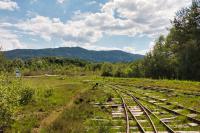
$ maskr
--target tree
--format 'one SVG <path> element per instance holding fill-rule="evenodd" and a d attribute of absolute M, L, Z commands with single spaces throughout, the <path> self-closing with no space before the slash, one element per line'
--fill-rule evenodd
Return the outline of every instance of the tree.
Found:
<path fill-rule="evenodd" d="M 102 71 L 101 69 L 102 73 L 101 71 L 101 76 L 113 76 L 112 72 L 113 68 L 112 64 L 110 63 L 104 63 L 102 66 Z"/>
<path fill-rule="evenodd" d="M 125 76 L 124 73 L 123 68 L 124 68 L 123 64 L 119 63 L 118 64 L 117 63 L 113 69 L 112 73 L 114 74 L 111 74 L 115 77 L 124 77 Z"/>
<path fill-rule="evenodd" d="M 160 36 L 156 42 L 154 47 L 152 51 L 147 54 L 144 59 L 145 76 L 155 78 L 174 78 L 194 80 L 200 80 L 200 37 L 200 0 L 194 0 L 191 7 L 187 8 L 184 8 L 177 12 L 176 16 L 172 22 L 172 27 L 169 33 L 166 37 Z"/>
<path fill-rule="evenodd" d="M 158 78 L 170 78 L 172 75 L 173 71 L 171 70 L 170 59 L 171 61 L 170 51 L 168 47 L 168 45 L 166 45 L 166 41 L 164 36 L 160 36 L 156 42 L 156 43 L 152 51 L 148 53 L 144 60 L 145 64 L 145 74 L 147 77 Z"/>
<path fill-rule="evenodd" d="M 173 30 L 171 30 L 169 35 L 171 36 L 169 40 L 171 44 L 175 45 L 173 48 L 173 52 L 175 53 L 178 60 L 179 68 L 179 73 L 181 78 L 184 79 L 200 80 L 200 69 L 199 71 L 200 65 L 200 37 L 199 39 L 200 33 L 200 10 L 199 12 L 200 6 L 200 1 L 198 0 L 194 0 L 191 7 L 189 8 L 185 8 L 179 11 L 174 19 L 172 23 L 173 27 Z"/>
<path fill-rule="evenodd" d="M 5 69 L 6 62 L 2 49 L 2 47 L 0 47 L 0 71 L 4 71 Z"/>

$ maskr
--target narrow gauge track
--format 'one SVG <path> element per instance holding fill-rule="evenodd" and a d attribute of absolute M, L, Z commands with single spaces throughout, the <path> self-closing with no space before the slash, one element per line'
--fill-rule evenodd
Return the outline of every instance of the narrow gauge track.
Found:
<path fill-rule="evenodd" d="M 141 86 L 137 86 L 131 85 L 134 87 L 146 90 L 147 89 L 159 92 L 160 91 L 161 92 L 165 91 L 163 92 L 173 92 L 173 94 L 175 89 L 163 88 L 156 87 L 146 86 L 147 87 Z M 200 92 L 196 91 L 195 92 L 187 91 L 188 92 L 180 91 L 176 90 L 176 95 L 183 96 L 181 95 L 190 96 L 200 96 Z"/>
<path fill-rule="evenodd" d="M 129 133 L 130 129 L 129 122 L 128 109 L 126 104 L 123 98 L 124 97 L 121 97 L 118 91 L 114 89 L 117 94 L 119 95 L 122 102 L 122 105 L 124 109 L 124 112 L 126 120 L 126 133 Z"/>
<path fill-rule="evenodd" d="M 164 102 L 168 104 L 169 106 L 169 104 L 172 105 L 173 105 L 181 109 L 184 109 L 191 112 L 192 113 L 200 114 L 200 111 L 195 110 L 190 108 L 187 108 L 182 105 L 176 104 L 162 100 L 154 97 L 151 97 L 147 95 L 143 94 L 144 95 L 147 97 L 148 97 L 155 100 L 159 100 L 160 102 Z M 129 86 L 130 88 L 130 85 L 120 84 L 118 85 L 123 86 Z M 150 89 L 150 90 L 158 92 L 156 89 Z M 132 86 L 136 88 L 139 88 L 137 86 L 131 85 Z M 146 89 L 140 88 L 144 90 Z M 137 92 L 133 91 L 136 93 L 139 93 Z M 131 89 L 130 91 L 132 91 Z"/>
<path fill-rule="evenodd" d="M 183 109 L 189 111 L 189 113 L 192 113 L 199 114 L 200 116 L 200 112 L 193 109 L 187 108 L 181 105 L 176 104 L 169 102 L 168 102 L 164 100 L 153 97 L 146 95 L 143 93 L 139 93 L 131 90 L 131 92 L 138 93 L 140 95 L 142 95 L 153 100 L 159 101 L 167 104 L 168 105 L 172 105 L 176 107 L 176 108 Z"/>
<path fill-rule="evenodd" d="M 132 87 L 130 86 L 138 88 L 145 90 L 148 89 L 148 90 L 152 90 L 157 92 L 162 91 L 168 92 L 172 92 L 174 89 L 161 88 L 157 88 L 156 86 L 156 88 L 152 88 L 152 86 L 139 86 L 131 84 L 128 85 L 123 83 L 118 83 L 118 85 L 123 86 L 127 86 Z M 196 96 L 200 96 L 200 92 L 197 91 L 195 92 L 188 91 L 190 92 L 186 91 L 188 92 L 178 91 L 177 90 L 178 94 L 177 92 L 176 95 L 180 95 L 181 97 L 181 95 Z"/>
<path fill-rule="evenodd" d="M 131 96 L 135 102 L 136 100 L 137 102 L 145 111 L 145 112 L 149 112 L 145 114 L 147 114 L 149 119 L 150 119 L 151 122 L 153 127 L 155 128 L 153 129 L 156 129 L 154 123 L 153 125 L 153 121 L 151 119 L 149 114 L 148 113 L 152 114 L 152 115 L 160 121 L 163 125 L 164 126 L 165 126 L 168 131 L 172 133 L 174 133 L 174 131 L 166 124 L 160 119 L 151 111 L 141 103 L 140 103 L 136 97 L 131 94 L 121 91 L 121 92 L 126 94 L 127 95 Z"/>
<path fill-rule="evenodd" d="M 145 130 L 145 129 L 139 121 L 138 119 L 127 105 L 124 100 L 123 96 L 119 93 L 120 89 L 119 91 L 118 89 L 111 86 L 109 87 L 113 89 L 114 89 L 118 95 L 119 95 L 122 100 L 122 102 L 123 102 L 130 113 L 132 117 L 136 122 L 140 131 L 143 133 L 147 132 Z M 144 116 L 145 117 L 146 117 L 149 123 L 152 127 L 152 129 L 154 133 L 158 133 L 158 132 L 155 126 L 148 113 L 146 109 L 137 99 L 133 99 L 134 101 L 141 110 L 143 112 Z M 130 96 L 129 94 L 128 96 Z"/>
<path fill-rule="evenodd" d="M 150 101 L 143 98 L 137 96 L 136 98 L 135 96 L 136 99 L 141 100 L 151 105 L 153 105 L 166 111 L 175 115 L 183 116 L 184 117 L 188 119 L 189 121 L 194 122 L 198 124 L 200 124 L 200 120 L 198 120 L 189 116 L 185 115 L 175 111 L 168 108 L 152 102 L 148 102 Z M 132 92 L 132 93 L 141 95 L 143 97 L 147 97 L 143 94 L 141 94 L 134 91 L 119 87 L 120 86 L 116 86 L 127 91 Z M 155 99 L 154 99 L 155 101 L 157 100 Z M 158 99 L 157 101 L 159 101 Z"/>
<path fill-rule="evenodd" d="M 151 110 L 146 107 L 140 102 L 138 101 L 136 97 L 131 94 L 128 93 L 124 91 L 118 90 L 119 91 L 126 94 L 127 96 L 128 94 L 131 98 L 132 96 L 132 98 L 142 109 L 142 111 L 143 109 L 145 113 L 150 121 L 152 126 L 153 126 L 154 132 L 158 133 L 156 132 L 158 132 L 156 128 L 156 127 L 151 119 L 152 118 L 148 115 L 151 114 L 158 120 L 159 120 L 160 123 L 165 127 L 167 131 L 171 133 L 175 133 L 175 131 L 165 123 L 159 118 L 158 117 L 158 116 L 154 114 Z"/>
<path fill-rule="evenodd" d="M 132 90 L 128 90 L 128 91 L 142 96 L 142 97 L 146 97 L 147 99 L 145 100 L 144 98 L 138 97 L 136 98 L 139 99 L 140 99 L 147 102 L 162 108 L 167 111 L 177 115 L 180 115 L 185 117 L 189 120 L 194 122 L 200 124 L 200 120 L 197 119 L 192 117 L 178 112 L 163 106 L 157 104 L 152 102 L 149 102 L 149 100 L 147 100 L 149 98 L 155 100 L 157 102 L 161 102 L 167 105 L 172 105 L 177 108 L 180 109 L 186 110 L 192 113 L 194 113 L 198 115 L 200 114 L 199 112 L 191 109 L 189 109 L 179 105 L 173 104 L 169 102 L 164 101 L 159 99 L 148 96 L 144 94 L 140 93 L 137 92 Z"/>
<path fill-rule="evenodd" d="M 137 124 L 139 129 L 142 133 L 145 133 L 145 131 L 144 129 L 139 122 L 136 117 L 133 114 L 130 109 L 128 108 L 127 104 L 125 102 L 124 98 L 122 97 L 116 88 L 114 88 L 112 86 L 109 87 L 116 91 L 117 94 L 119 95 L 120 98 L 120 97 L 127 110 L 129 111 L 133 119 L 133 117 Z M 130 127 L 128 131 L 128 133 L 130 131 Z M 128 116 L 125 116 L 128 117 Z M 128 115 L 128 114 L 127 114 Z M 129 120 L 129 119 L 128 119 Z"/>

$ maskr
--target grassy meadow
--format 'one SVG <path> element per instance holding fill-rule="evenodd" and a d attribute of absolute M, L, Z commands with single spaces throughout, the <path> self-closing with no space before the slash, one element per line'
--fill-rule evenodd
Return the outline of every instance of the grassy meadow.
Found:
<path fill-rule="evenodd" d="M 62 111 L 70 107 L 75 99 L 83 92 L 89 89 L 91 85 L 86 82 L 84 82 L 84 77 L 58 77 L 52 77 L 41 76 L 37 77 L 24 77 L 16 80 L 20 80 L 19 82 L 23 83 L 23 85 L 29 87 L 33 93 L 33 94 L 30 101 L 26 104 L 22 105 L 21 104 L 16 106 L 17 107 L 15 111 L 14 117 L 14 123 L 13 121 L 11 127 L 8 127 L 7 133 L 8 132 L 28 132 L 32 131 L 34 132 L 43 127 L 44 126 L 46 126 L 56 119 Z M 93 79 L 93 77 L 88 77 L 88 79 Z M 11 80 L 15 80 L 16 79 L 11 79 Z"/>
<path fill-rule="evenodd" d="M 167 99 L 168 102 L 177 103 L 185 107 L 200 111 L 200 84 L 199 82 L 168 80 L 136 79 L 138 78 L 106 78 L 94 76 L 36 76 L 34 77 L 23 77 L 17 82 L 20 82 L 31 90 L 32 94 L 31 99 L 25 104 L 20 104 L 16 106 L 10 126 L 6 127 L 6 132 L 20 132 L 25 133 L 31 132 L 35 133 L 40 132 L 44 133 L 49 132 L 55 133 L 56 132 L 91 132 L 91 133 L 98 132 L 115 132 L 117 131 L 111 128 L 116 125 L 124 125 L 124 121 L 114 121 L 112 117 L 112 108 L 103 105 L 107 103 L 112 102 L 112 98 L 116 97 L 116 95 L 107 85 L 113 86 L 118 85 L 127 89 L 136 91 L 139 94 L 136 96 L 140 96 L 139 93 L 145 93 L 153 97 L 157 97 L 161 99 Z M 11 80 L 16 80 L 15 78 L 8 78 Z M 97 87 L 94 85 L 98 83 Z M 122 128 L 120 131 L 124 131 Z"/>

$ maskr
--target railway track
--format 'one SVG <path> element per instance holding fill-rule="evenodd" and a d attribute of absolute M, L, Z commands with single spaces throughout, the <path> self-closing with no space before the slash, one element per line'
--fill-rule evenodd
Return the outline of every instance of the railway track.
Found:
<path fill-rule="evenodd" d="M 164 110 L 170 114 L 173 114 L 173 117 L 176 118 L 176 116 L 182 116 L 191 122 L 193 122 L 193 126 L 195 124 L 200 124 L 200 120 L 194 118 L 187 115 L 185 115 L 183 114 L 168 108 L 159 104 L 156 103 L 165 103 L 169 105 L 171 105 L 171 103 L 163 102 L 165 101 L 161 100 L 154 98 L 155 99 L 151 98 L 156 102 L 150 102 L 149 98 L 150 98 L 152 97 L 143 94 L 138 94 L 137 92 L 123 88 L 122 88 L 118 86 L 117 87 L 122 90 L 122 89 L 126 91 L 122 91 L 123 93 L 127 93 L 128 90 L 129 93 L 127 94 L 131 95 L 135 98 L 133 99 L 136 99 L 144 102 L 147 103 L 152 106 L 152 105 L 156 107 L 156 108 L 160 108 L 162 112 L 162 110 Z M 193 110 L 186 108 L 185 108 L 181 106 L 176 106 L 176 107 L 187 110 L 188 111 L 194 113 L 200 113 L 197 111 Z M 171 127 L 170 129 L 170 126 L 165 123 L 167 122 L 164 122 L 164 121 L 160 119 L 160 122 L 164 124 L 169 130 L 167 131 L 171 130 L 172 133 L 173 131 Z M 157 115 L 154 114 L 151 110 L 146 107 L 144 107 L 148 112 L 152 114 L 159 119 Z M 135 95 L 136 94 L 137 96 L 133 96 L 134 95 L 133 94 Z M 139 96 L 137 95 L 141 95 Z M 131 94 L 130 93 L 131 91 Z"/>
<path fill-rule="evenodd" d="M 200 133 L 200 120 L 194 118 L 179 111 L 184 110 L 182 111 L 187 111 L 188 114 L 199 114 L 199 112 L 190 108 L 186 108 L 180 105 L 168 102 L 166 99 L 159 99 L 158 97 L 154 97 L 150 95 L 152 93 L 145 93 L 138 89 L 133 90 L 130 86 L 128 87 L 123 86 L 116 84 L 115 85 L 111 84 L 106 84 L 104 85 L 111 94 L 114 94 L 110 103 L 105 104 L 112 108 L 112 112 L 113 124 L 111 127 L 112 131 L 131 133 L 129 132 L 156 133 L 164 132 L 177 133 Z"/>
<path fill-rule="evenodd" d="M 192 112 L 190 113 L 195 113 L 200 115 L 200 111 L 195 110 L 190 108 L 187 108 L 182 105 L 176 104 L 171 102 L 165 101 L 167 100 L 160 99 L 147 95 L 146 96 L 144 92 L 142 93 L 137 92 L 132 90 L 128 90 L 135 93 L 140 94 L 153 100 L 156 100 L 167 104 L 168 105 L 173 105 L 177 107 L 178 108 L 186 110 Z M 119 88 L 123 88 L 120 86 L 122 85 L 118 86 Z M 125 86 L 124 84 L 123 86 Z"/>
<path fill-rule="evenodd" d="M 124 108 L 125 106 L 126 110 L 128 110 L 131 115 L 132 119 L 133 117 L 136 122 L 140 131 L 143 133 L 145 133 L 145 131 L 143 127 L 141 125 L 138 120 L 135 116 L 135 114 L 134 116 L 130 109 L 125 102 L 124 98 L 123 98 L 116 88 L 111 87 L 112 89 L 116 91 L 117 95 L 118 94 L 122 101 L 123 105 L 125 105 Z M 128 121 L 129 121 L 128 113 L 128 112 L 124 114 L 126 114 L 126 118 L 128 118 L 128 120 L 126 119 Z M 126 128 L 127 129 L 126 132 L 129 133 L 130 132 L 130 128 Z M 127 124 L 128 123 L 130 122 L 127 122 Z M 129 127 L 129 125 L 127 126 Z"/>
<path fill-rule="evenodd" d="M 146 127 L 143 126 L 144 123 L 143 123 L 139 121 L 144 121 L 147 120 L 147 122 L 144 124 L 147 125 L 149 126 L 147 127 L 151 129 L 148 131 L 156 133 L 158 132 L 155 125 L 154 124 L 149 115 L 146 109 L 137 99 L 132 97 L 133 96 L 127 95 L 127 96 L 131 97 L 134 103 L 136 103 L 136 104 L 138 108 L 142 113 L 138 116 L 135 114 L 139 112 L 133 112 L 135 111 L 131 110 L 130 106 L 128 106 L 123 97 L 119 92 L 121 90 L 118 90 L 118 89 L 111 86 L 108 86 L 111 88 L 115 90 L 118 95 L 119 95 L 122 100 L 122 101 L 129 112 L 134 121 L 137 123 L 138 128 L 140 132 L 144 133 L 146 132 L 145 129 Z M 146 119 L 141 119 L 139 120 L 139 118 L 144 118 Z M 127 132 L 129 132 L 128 130 Z"/>
<path fill-rule="evenodd" d="M 193 118 L 199 116 L 200 116 L 200 112 L 189 108 L 184 107 L 180 105 L 171 103 L 172 102 L 168 102 L 165 100 L 160 99 L 146 95 L 143 93 L 139 93 L 135 91 L 131 90 L 127 90 L 133 93 L 137 94 L 143 97 L 144 98 L 138 97 L 138 98 L 144 101 L 146 98 L 146 102 L 147 101 L 155 100 L 150 103 L 154 104 L 155 102 L 160 103 L 158 102 L 162 103 L 163 106 L 159 106 L 165 109 L 166 110 L 170 111 L 175 114 L 181 115 L 186 117 L 192 121 L 196 122 L 196 123 L 200 124 L 200 120 L 197 118 Z M 170 106 L 174 108 L 175 109 L 181 109 L 178 111 L 181 111 L 179 112 L 172 110 L 174 109 L 166 108 L 166 106 L 170 107 Z M 192 114 L 196 116 L 194 116 L 192 117 L 188 115 Z M 187 112 L 186 114 L 182 114 L 181 112 L 182 112 Z M 165 107 L 163 107 L 164 105 Z"/>
<path fill-rule="evenodd" d="M 149 114 L 152 114 L 155 118 L 159 120 L 162 125 L 163 123 L 163 125 L 166 129 L 168 131 L 172 133 L 174 133 L 174 130 L 173 130 L 166 124 L 160 119 L 159 119 L 157 115 L 156 115 L 146 107 L 140 102 L 139 102 L 136 97 L 131 94 L 125 92 L 121 92 L 124 93 L 132 97 L 134 101 L 137 101 L 137 102 L 143 109 L 146 113 L 148 117 L 149 121 L 150 120 L 152 125 L 155 130 L 155 132 L 158 132 L 155 125 L 154 125 L 152 120 L 151 119 Z"/>
<path fill-rule="evenodd" d="M 122 105 L 124 109 L 124 112 L 126 120 L 126 133 L 129 133 L 130 129 L 129 124 L 129 122 L 128 109 L 124 99 L 125 98 L 121 97 L 118 91 L 114 89 L 117 94 L 119 95 L 122 102 Z"/>
<path fill-rule="evenodd" d="M 139 88 L 145 90 L 151 90 L 157 92 L 167 92 L 165 93 L 171 92 L 177 94 L 175 95 L 179 95 L 182 96 L 180 95 L 193 96 L 200 96 L 200 92 L 198 91 L 193 92 L 191 91 L 184 92 L 182 91 L 177 91 L 177 89 L 175 93 L 175 89 L 163 88 L 151 86 L 140 86 L 132 84 L 127 84 L 129 85 L 122 83 L 118 83 L 118 85 L 122 86 L 126 86 Z"/>

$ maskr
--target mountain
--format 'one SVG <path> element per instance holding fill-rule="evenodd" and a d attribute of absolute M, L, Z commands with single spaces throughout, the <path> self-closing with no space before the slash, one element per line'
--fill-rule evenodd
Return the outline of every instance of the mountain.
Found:
<path fill-rule="evenodd" d="M 78 47 L 61 47 L 59 48 L 55 48 L 37 49 L 17 49 L 9 51 L 5 51 L 4 53 L 6 57 L 10 59 L 18 58 L 27 59 L 25 58 L 41 57 L 54 56 L 59 57 L 63 57 L 76 58 L 93 61 L 102 62 L 125 62 L 134 61 L 138 59 L 140 59 L 144 57 L 143 55 L 133 54 L 118 50 L 104 51 L 99 51 L 89 50 Z"/>

